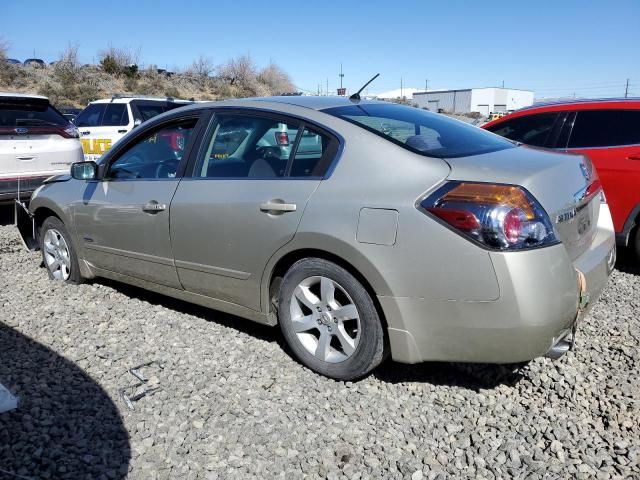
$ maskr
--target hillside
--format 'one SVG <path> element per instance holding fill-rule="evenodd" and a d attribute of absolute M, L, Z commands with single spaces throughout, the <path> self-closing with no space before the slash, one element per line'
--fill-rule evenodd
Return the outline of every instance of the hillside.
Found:
<path fill-rule="evenodd" d="M 54 65 L 38 66 L 25 66 L 6 62 L 5 51 L 0 47 L 0 91 L 41 94 L 49 97 L 54 105 L 83 107 L 92 100 L 109 97 L 115 93 L 131 93 L 179 98 L 193 98 L 197 100 L 209 100 L 255 96 L 265 96 L 293 92 L 294 88 L 290 78 L 279 66 L 273 63 L 260 69 L 249 56 L 241 56 L 230 60 L 224 64 L 216 66 L 202 56 L 182 72 L 166 72 L 153 66 L 140 71 L 130 54 L 112 48 L 102 53 L 99 65 L 79 65 L 75 48 L 71 48 L 61 54 L 60 58 Z"/>

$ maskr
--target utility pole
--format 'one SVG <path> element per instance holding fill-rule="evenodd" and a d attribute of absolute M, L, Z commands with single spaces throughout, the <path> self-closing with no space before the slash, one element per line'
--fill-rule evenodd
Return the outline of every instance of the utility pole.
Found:
<path fill-rule="evenodd" d="M 321 87 L 319 83 L 318 86 L 317 95 L 320 96 L 320 89 Z"/>
<path fill-rule="evenodd" d="M 401 99 L 404 98 L 403 93 L 403 80 L 401 76 L 400 81 L 400 97 Z"/>
<path fill-rule="evenodd" d="M 339 73 L 340 81 L 340 87 L 342 90 L 343 86 L 343 78 L 344 76 L 342 67 L 342 63 L 340 63 L 340 75 Z"/>
<path fill-rule="evenodd" d="M 629 81 L 628 77 L 626 81 L 625 94 L 625 98 L 629 97 L 628 96 L 628 91 Z"/>
<path fill-rule="evenodd" d="M 326 80 L 326 95 L 329 96 L 329 90 L 328 81 L 328 77 Z"/>
<path fill-rule="evenodd" d="M 504 88 L 504 79 L 502 82 L 502 88 Z"/>
<path fill-rule="evenodd" d="M 428 90 L 428 79 L 425 79 L 425 92 L 429 91 Z"/>

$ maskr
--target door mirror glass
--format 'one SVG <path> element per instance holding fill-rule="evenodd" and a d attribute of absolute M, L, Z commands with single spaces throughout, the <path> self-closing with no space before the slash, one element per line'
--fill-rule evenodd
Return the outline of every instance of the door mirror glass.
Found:
<path fill-rule="evenodd" d="M 134 122 L 134 127 L 136 127 L 140 125 L 141 125 L 142 121 L 140 118 L 136 118 Z"/>
<path fill-rule="evenodd" d="M 72 164 L 71 169 L 71 175 L 74 179 L 83 180 L 92 180 L 97 178 L 97 164 L 92 161 L 87 161 L 85 162 L 77 162 Z"/>

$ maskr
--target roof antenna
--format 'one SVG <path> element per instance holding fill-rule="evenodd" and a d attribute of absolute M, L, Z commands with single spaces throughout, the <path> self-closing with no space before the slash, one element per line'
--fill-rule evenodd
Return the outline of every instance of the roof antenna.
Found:
<path fill-rule="evenodd" d="M 353 101 L 357 101 L 361 99 L 360 94 L 365 88 L 377 78 L 380 74 L 378 73 L 373 77 L 361 88 L 355 93 L 350 96 L 349 99 Z"/>

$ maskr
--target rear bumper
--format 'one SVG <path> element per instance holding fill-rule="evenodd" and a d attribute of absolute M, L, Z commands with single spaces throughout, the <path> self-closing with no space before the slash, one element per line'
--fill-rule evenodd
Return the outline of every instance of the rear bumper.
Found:
<path fill-rule="evenodd" d="M 16 199 L 28 199 L 33 191 L 52 175 L 46 175 L 44 176 L 23 177 L 17 178 L 0 178 L 0 203 L 9 203 Z"/>
<path fill-rule="evenodd" d="M 605 204 L 601 212 L 597 232 L 589 249 L 572 262 L 562 244 L 537 250 L 505 253 L 490 253 L 500 287 L 500 298 L 494 301 L 437 301 L 411 297 L 378 297 L 390 325 L 389 334 L 392 356 L 395 360 L 406 363 L 415 363 L 423 361 L 452 361 L 494 363 L 512 363 L 526 361 L 546 354 L 563 339 L 567 338 L 574 326 L 601 294 L 615 262 L 615 237 L 609 212 Z M 583 273 L 587 285 L 581 293 L 576 269 Z"/>

